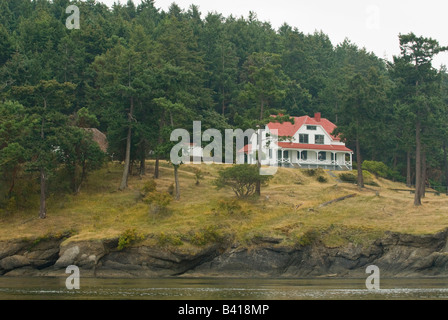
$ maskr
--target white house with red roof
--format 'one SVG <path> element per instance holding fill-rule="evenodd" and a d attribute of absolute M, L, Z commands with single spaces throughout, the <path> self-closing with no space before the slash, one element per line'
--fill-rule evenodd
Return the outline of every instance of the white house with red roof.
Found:
<path fill-rule="evenodd" d="M 308 116 L 294 117 L 294 124 L 291 122 L 272 122 L 266 125 L 264 134 L 262 134 L 262 147 L 269 152 L 264 152 L 261 163 L 265 165 L 276 163 L 280 166 L 289 166 L 301 168 L 321 168 L 337 170 L 352 170 L 352 165 L 353 151 L 346 147 L 339 137 L 331 134 L 337 126 L 327 119 L 321 117 L 321 113 L 315 113 L 313 118 Z M 252 164 L 256 164 L 257 139 L 258 135 L 254 134 L 251 138 L 249 143 L 240 151 L 246 153 L 246 162 Z"/>

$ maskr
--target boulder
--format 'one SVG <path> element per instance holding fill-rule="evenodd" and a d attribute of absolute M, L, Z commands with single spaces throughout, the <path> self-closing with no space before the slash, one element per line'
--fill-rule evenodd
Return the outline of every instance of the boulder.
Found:
<path fill-rule="evenodd" d="M 18 268 L 19 268 L 30 265 L 30 263 L 29 259 L 21 255 L 14 255 L 2 259 L 1 261 L 0 259 L 0 268 L 6 271 L 12 270 Z"/>
<path fill-rule="evenodd" d="M 59 258 L 56 262 L 54 266 L 57 268 L 62 268 L 75 264 L 76 259 L 78 256 L 80 252 L 79 246 L 75 245 L 71 247 L 70 247 L 63 251 Z"/>

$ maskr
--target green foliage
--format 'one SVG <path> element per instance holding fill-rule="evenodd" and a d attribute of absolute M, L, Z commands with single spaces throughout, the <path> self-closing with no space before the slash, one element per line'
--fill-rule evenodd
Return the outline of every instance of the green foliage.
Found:
<path fill-rule="evenodd" d="M 194 168 L 194 172 L 196 181 L 195 184 L 198 185 L 200 184 L 200 179 L 201 181 L 204 177 L 204 172 L 198 168 Z"/>
<path fill-rule="evenodd" d="M 123 250 L 123 249 L 128 247 L 137 242 L 140 241 L 144 240 L 144 235 L 140 234 L 134 229 L 126 229 L 120 236 L 118 240 L 118 244 L 117 249 L 119 250 Z"/>
<path fill-rule="evenodd" d="M 303 247 L 308 246 L 313 244 L 319 240 L 321 236 L 321 232 L 318 230 L 313 228 L 308 230 L 304 233 L 304 234 L 296 238 L 296 245 Z"/>
<path fill-rule="evenodd" d="M 144 197 L 143 201 L 148 204 L 157 206 L 157 207 L 161 208 L 165 208 L 170 204 L 172 200 L 172 196 L 169 193 L 165 192 L 161 192 L 153 191 L 155 192 L 150 192 Z"/>
<path fill-rule="evenodd" d="M 219 213 L 221 213 L 229 215 L 244 215 L 248 212 L 245 212 L 238 199 L 232 199 L 230 200 L 219 200 L 217 205 L 217 209 Z"/>
<path fill-rule="evenodd" d="M 316 177 L 321 176 L 325 174 L 325 171 L 321 168 L 317 168 L 315 169 L 304 169 L 303 171 L 305 174 L 306 175 L 310 177 Z"/>
<path fill-rule="evenodd" d="M 311 177 L 316 175 L 317 170 L 315 169 L 306 169 L 302 171 L 308 176 Z"/>
<path fill-rule="evenodd" d="M 174 196 L 175 190 L 174 184 L 172 184 L 174 183 L 170 184 L 167 190 L 168 194 L 171 194 L 169 195 Z"/>
<path fill-rule="evenodd" d="M 232 189 L 238 198 L 247 198 L 255 193 L 255 187 L 257 182 L 263 183 L 267 183 L 273 176 L 261 175 L 260 176 L 259 171 L 256 165 L 243 164 L 241 165 L 234 165 L 231 167 L 219 171 L 219 177 L 215 180 L 215 184 L 218 188 L 229 187 Z"/>
<path fill-rule="evenodd" d="M 363 162 L 362 166 L 363 170 L 366 170 L 373 174 L 377 177 L 388 178 L 389 176 L 390 169 L 383 162 L 373 161 L 369 161 L 367 160 Z"/>
<path fill-rule="evenodd" d="M 96 116 L 90 112 L 88 108 L 84 107 L 77 111 L 76 116 L 76 124 L 78 127 L 85 128 L 95 128 L 99 126 L 100 125 L 98 120 Z"/>
<path fill-rule="evenodd" d="M 142 190 L 143 194 L 145 195 L 152 192 L 156 191 L 157 187 L 157 184 L 155 180 L 153 179 L 151 179 L 146 182 L 145 182 L 143 187 Z"/>
<path fill-rule="evenodd" d="M 2 1 L 0 6 L 0 102 L 0 148 L 0 206 L 4 208 L 13 196 L 19 208 L 25 201 L 34 201 L 34 188 L 26 200 L 19 195 L 22 180 L 37 181 L 36 172 L 45 173 L 51 191 L 61 185 L 61 192 L 77 192 L 89 173 L 101 166 L 101 155 L 89 140 L 71 127 L 96 128 L 107 133 L 110 156 L 119 161 L 126 160 L 120 189 L 127 186 L 129 163 L 143 163 L 151 150 L 154 156 L 167 159 L 172 145 L 169 136 L 174 128 L 190 129 L 193 119 L 202 121 L 203 129 L 250 128 L 265 124 L 271 114 L 310 115 L 317 111 L 338 125 L 335 133 L 366 161 L 364 169 L 379 176 L 403 182 L 406 152 L 415 150 L 416 123 L 423 127 L 421 141 L 426 149 L 430 178 L 439 179 L 444 171 L 442 147 L 448 136 L 447 121 L 448 82 L 446 69 L 436 70 L 430 65 L 434 56 L 447 50 L 432 39 L 411 34 L 399 35 L 401 56 L 388 63 L 347 40 L 333 47 L 328 35 L 321 32 L 306 34 L 285 23 L 277 30 L 251 13 L 248 18 L 225 18 L 219 13 L 210 13 L 202 18 L 196 6 L 185 10 L 174 4 L 167 12 L 156 8 L 153 1 L 144 1 L 138 5 L 116 3 L 112 8 L 89 1 L 78 1 L 82 16 L 82 29 L 66 30 L 64 10 L 69 1 L 30 0 Z M 252 194 L 253 183 L 247 183 L 242 189 L 240 182 L 222 177 L 219 186 L 233 186 L 238 197 L 246 197 Z M 390 167 L 393 160 L 399 170 L 385 172 L 382 165 L 368 163 L 371 158 Z M 310 175 L 323 182 L 323 173 L 308 171 Z M 200 183 L 203 175 L 199 170 L 196 174 L 196 184 Z"/>
<path fill-rule="evenodd" d="M 100 169 L 104 164 L 106 157 L 105 153 L 101 149 L 97 142 L 94 141 L 92 137 L 92 133 L 87 131 L 83 128 L 69 126 L 62 129 L 58 129 L 58 140 L 59 148 L 56 153 L 58 156 L 58 162 L 64 165 L 69 174 L 69 180 L 71 183 L 71 188 L 74 193 L 80 192 L 82 184 L 86 181 L 89 175 L 92 171 Z"/>
<path fill-rule="evenodd" d="M 196 232 L 190 236 L 189 241 L 193 244 L 199 246 L 204 246 L 208 244 L 221 243 L 224 239 L 224 237 L 222 233 L 217 226 L 213 225 L 210 225 Z"/>
<path fill-rule="evenodd" d="M 161 232 L 159 236 L 157 237 L 157 241 L 160 246 L 164 246 L 168 245 L 179 246 L 183 244 L 181 237 L 179 235 L 167 234 L 163 233 L 165 232 Z"/>
<path fill-rule="evenodd" d="M 367 161 L 364 161 L 362 166 L 364 170 L 366 170 L 371 173 L 375 175 L 377 177 L 379 177 L 396 181 L 404 182 L 404 177 L 397 171 L 395 171 L 390 168 L 385 164 L 382 162 L 375 161 L 371 161 L 365 160 Z"/>
<path fill-rule="evenodd" d="M 156 190 L 157 185 L 156 180 L 153 179 L 146 181 L 142 189 L 143 201 L 144 203 L 148 204 L 150 208 L 150 212 L 153 213 L 166 212 L 168 206 L 171 202 L 173 198 L 169 192 L 160 192 Z"/>
<path fill-rule="evenodd" d="M 321 183 L 325 183 L 328 182 L 328 178 L 327 177 L 323 175 L 318 175 L 320 176 L 317 176 L 316 180 Z"/>
<path fill-rule="evenodd" d="M 351 183 L 357 183 L 357 176 L 350 172 L 346 172 L 339 174 L 339 177 L 341 181 Z"/>

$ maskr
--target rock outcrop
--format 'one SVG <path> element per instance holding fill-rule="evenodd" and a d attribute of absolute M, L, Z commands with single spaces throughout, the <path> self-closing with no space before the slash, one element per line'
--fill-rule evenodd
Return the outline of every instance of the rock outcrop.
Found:
<path fill-rule="evenodd" d="M 383 277 L 415 277 L 434 276 L 443 277 L 448 276 L 448 230 L 436 234 L 419 236 L 395 233 L 390 233 L 366 246 L 350 244 L 336 248 L 329 248 L 319 242 L 301 247 L 294 247 L 282 245 L 281 239 L 258 239 L 250 248 L 235 244 L 213 244 L 195 249 L 185 250 L 178 247 L 157 247 L 142 245 L 137 245 L 121 250 L 117 249 L 118 239 L 113 239 L 82 241 L 68 241 L 65 236 L 36 240 L 13 240 L 0 242 L 0 275 L 9 276 L 66 276 L 65 268 L 70 265 L 78 266 L 84 276 L 125 278 L 132 277 L 168 277 L 177 276 L 200 277 L 282 277 L 286 278 L 329 277 L 364 277 L 367 265 L 378 265 Z"/>

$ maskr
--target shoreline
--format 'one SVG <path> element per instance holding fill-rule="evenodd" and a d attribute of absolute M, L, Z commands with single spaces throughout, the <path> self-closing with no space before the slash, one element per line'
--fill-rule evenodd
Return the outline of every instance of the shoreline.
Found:
<path fill-rule="evenodd" d="M 352 243 L 332 249 L 318 242 L 302 246 L 286 246 L 281 243 L 273 243 L 268 239 L 250 247 L 228 242 L 210 245 L 187 250 L 177 247 L 163 247 L 137 244 L 121 250 L 117 249 L 118 239 L 114 239 L 71 241 L 67 236 L 51 237 L 45 239 L 0 241 L 0 277 L 67 277 L 65 270 L 68 265 L 77 265 L 84 277 L 109 278 L 184 278 L 283 279 L 366 278 L 366 266 L 377 265 L 381 271 L 381 277 L 389 278 L 430 277 L 439 278 L 448 277 L 448 229 L 437 233 L 420 236 L 390 232 L 367 245 L 356 245 Z"/>

